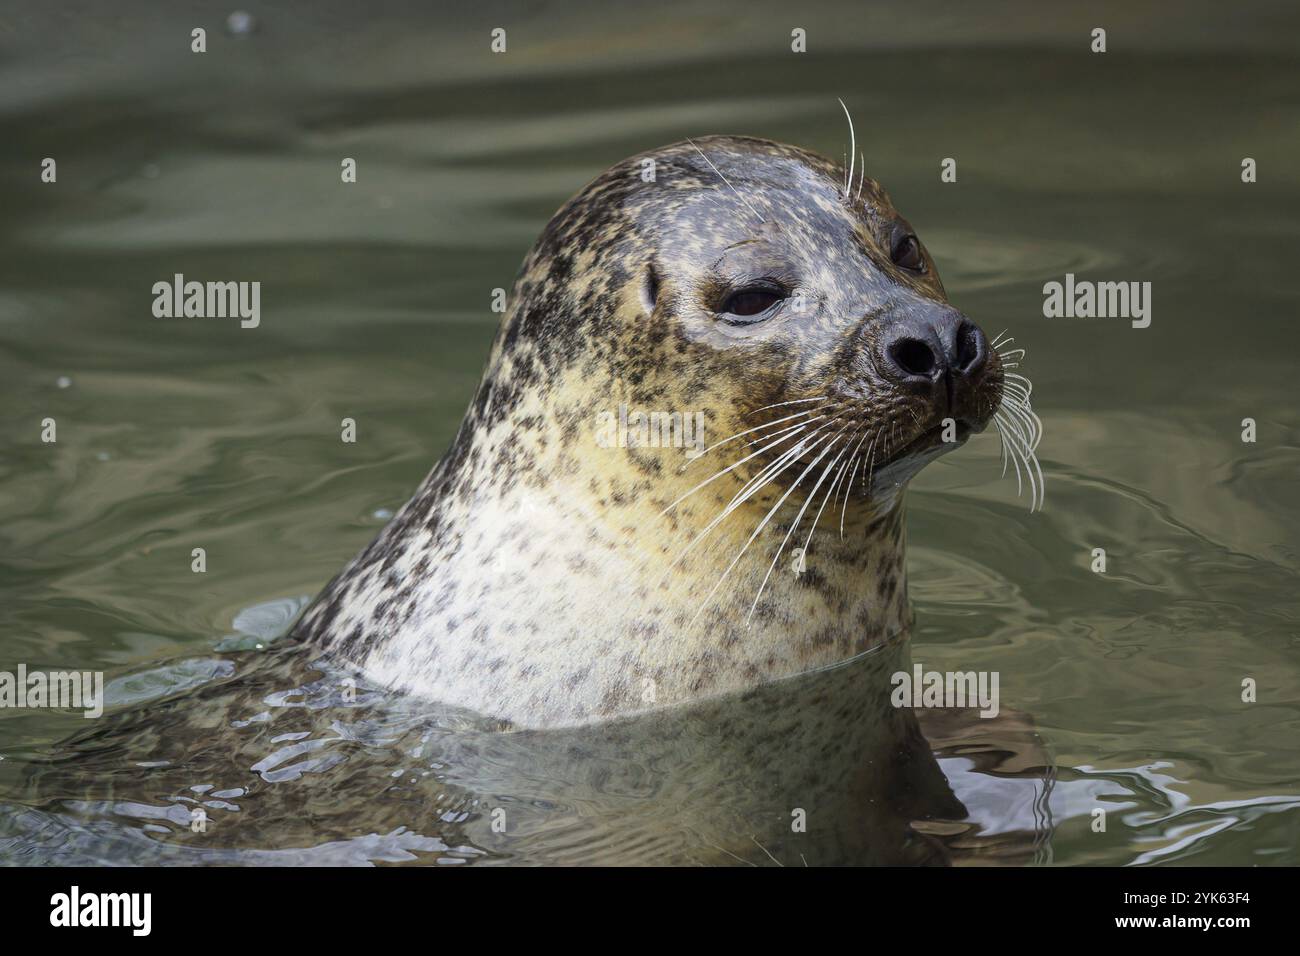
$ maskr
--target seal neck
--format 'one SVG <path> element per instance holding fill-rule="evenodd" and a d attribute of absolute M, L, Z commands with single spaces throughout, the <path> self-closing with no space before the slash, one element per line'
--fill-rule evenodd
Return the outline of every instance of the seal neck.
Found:
<path fill-rule="evenodd" d="M 417 537 L 435 527 L 441 574 L 430 579 L 429 588 L 447 588 L 446 570 L 476 593 L 473 614 L 484 640 L 509 655 L 522 654 L 556 685 L 528 680 L 505 682 L 489 710 L 534 726 L 540 710 L 547 725 L 618 716 L 740 690 L 847 660 L 905 629 L 910 622 L 906 593 L 904 509 L 901 492 L 876 509 L 859 493 L 829 495 L 826 481 L 813 490 L 820 468 L 795 487 L 768 486 L 736 506 L 735 498 L 754 474 L 744 468 L 687 494 L 726 463 L 692 462 L 681 449 L 600 446 L 520 429 L 516 421 L 507 432 L 481 425 L 467 431 L 413 499 L 429 503 L 429 518 L 407 523 Z M 468 608 L 452 603 L 424 622 L 426 627 L 453 627 Z M 392 657 L 389 670 L 397 676 L 414 662 Z"/>

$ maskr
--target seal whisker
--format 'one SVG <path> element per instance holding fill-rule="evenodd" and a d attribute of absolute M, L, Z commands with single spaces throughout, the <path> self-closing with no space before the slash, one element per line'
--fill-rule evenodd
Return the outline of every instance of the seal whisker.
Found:
<path fill-rule="evenodd" d="M 863 456 L 863 460 L 867 462 L 869 467 L 874 453 L 875 442 L 878 435 L 878 430 L 873 436 L 871 444 L 868 447 L 867 453 Z M 861 487 L 864 492 L 867 490 L 867 472 L 864 468 L 863 473 L 863 483 Z"/>
<path fill-rule="evenodd" d="M 1029 450 L 1032 452 L 1036 450 L 1041 440 L 1043 432 L 1041 420 L 1027 404 L 1016 408 L 1014 412 L 1024 423 L 1029 433 Z"/>
<path fill-rule="evenodd" d="M 1023 478 L 1020 466 L 1023 456 L 1008 427 L 1004 421 L 1002 432 L 1017 479 L 1017 497 L 1023 496 Z M 1031 511 L 1032 509 L 1032 498 L 1031 500 Z"/>
<path fill-rule="evenodd" d="M 848 122 L 850 134 L 850 144 L 848 152 L 849 165 L 847 171 L 844 184 L 844 193 L 847 200 L 852 184 L 855 165 L 856 141 L 852 119 L 847 108 L 842 99 L 838 99 Z"/>
<path fill-rule="evenodd" d="M 1035 474 L 1037 478 L 1037 503 L 1031 502 L 1031 510 L 1042 510 L 1045 498 L 1045 492 L 1043 475 L 1036 455 L 1032 449 L 1022 449 L 1025 456 L 1026 468 L 1032 479 Z M 1031 491 L 1033 483 L 1031 480 Z"/>
<path fill-rule="evenodd" d="M 804 440 L 780 456 L 775 463 L 750 480 L 714 518 L 688 542 L 670 563 L 659 581 L 660 586 L 666 580 L 674 567 L 678 564 L 723 521 L 747 500 L 785 469 L 793 465 L 807 448 Z M 813 448 L 823 443 L 827 435 L 813 443 Z"/>
<path fill-rule="evenodd" d="M 838 488 L 845 472 L 852 459 L 852 450 L 849 455 L 840 466 L 831 484 L 828 488 L 826 495 L 810 530 L 805 545 L 805 552 L 821 516 L 833 495 L 838 501 Z M 858 428 L 849 436 L 847 450 L 862 429 Z M 837 462 L 844 457 L 843 452 L 836 458 Z"/>
<path fill-rule="evenodd" d="M 1028 407 L 1028 402 L 1023 393 L 1005 393 L 1003 397 L 1003 410 L 1015 417 L 1020 418 L 1022 412 Z"/>
<path fill-rule="evenodd" d="M 1032 395 L 1032 383 L 1017 373 L 1005 373 L 1003 384 L 1004 391 L 1010 391 L 1024 399 L 1029 399 Z"/>
<path fill-rule="evenodd" d="M 855 449 L 841 467 L 841 471 L 837 476 L 834 488 L 834 498 L 831 503 L 832 517 L 834 509 L 840 506 L 842 496 L 844 499 L 844 506 L 841 513 L 841 521 L 839 525 L 840 540 L 843 540 L 843 526 L 846 519 L 847 503 L 847 497 L 844 493 L 851 486 L 853 466 L 856 454 Z M 850 476 L 849 481 L 841 483 L 846 471 Z"/>
<path fill-rule="evenodd" d="M 1009 459 L 1014 468 L 1017 479 L 1017 497 L 1023 496 L 1023 484 L 1016 450 L 1009 440 L 1007 432 L 1008 427 L 1000 413 L 995 419 L 999 429 L 999 433 L 1009 454 Z"/>
<path fill-rule="evenodd" d="M 810 463 L 766 514 L 720 577 L 703 601 L 689 623 L 693 625 L 718 589 L 725 581 L 750 546 L 805 477 L 825 456 L 834 446 L 843 430 L 832 436 L 814 461 Z"/>
<path fill-rule="evenodd" d="M 746 413 L 746 417 L 764 410 L 795 404 L 819 401 L 823 401 L 826 396 L 817 396 L 819 397 L 792 400 L 788 401 L 780 402 L 758 408 Z"/>
<path fill-rule="evenodd" d="M 1000 477 L 1005 478 L 1008 464 L 1007 453 L 1007 442 L 1000 423 L 995 417 L 994 424 L 998 431 L 998 436 L 1000 443 L 1000 453 L 1002 468 Z"/>
<path fill-rule="evenodd" d="M 741 863 L 743 863 L 752 867 L 757 867 L 757 865 L 751 861 L 743 859 L 734 853 L 722 847 L 707 841 L 704 841 L 710 846 L 726 854 Z"/>
<path fill-rule="evenodd" d="M 779 437 L 769 436 L 758 441 L 767 441 L 767 438 L 775 438 L 770 443 L 754 451 L 739 460 L 730 464 L 721 470 L 715 472 L 693 488 L 672 499 L 659 514 L 660 518 L 679 505 L 700 489 L 712 484 L 726 473 L 733 471 L 749 460 L 757 457 L 766 451 L 770 451 L 790 438 L 797 437 L 807 425 L 794 425 L 792 433 L 783 434 Z M 741 485 L 743 490 L 745 485 Z"/>
<path fill-rule="evenodd" d="M 1002 393 L 1005 397 L 1012 400 L 1016 408 L 1030 403 L 1031 392 L 1018 382 L 1010 381 L 1004 381 L 1002 384 Z"/>
<path fill-rule="evenodd" d="M 840 466 L 824 498 L 821 506 L 810 528 L 804 547 L 805 555 L 813 534 L 828 503 L 832 500 L 832 495 L 838 501 L 838 489 L 845 473 L 852 460 L 852 451 L 849 456 Z M 853 440 L 862 429 L 860 428 L 849 436 L 850 445 Z"/>
<path fill-rule="evenodd" d="M 797 444 L 782 454 L 779 458 L 747 483 L 706 527 L 695 536 L 669 565 L 669 572 L 675 566 L 722 521 L 737 509 L 746 500 L 771 481 L 777 475 L 798 460 L 798 456 L 809 450 L 808 441 L 814 435 L 809 435 L 800 440 Z M 810 447 L 814 448 L 826 441 L 830 436 L 823 436 Z M 818 431 L 827 426 L 819 426 Z"/>
<path fill-rule="evenodd" d="M 1004 391 L 1003 404 L 1006 409 L 1011 410 L 1019 410 L 1030 406 L 1030 400 L 1027 394 L 1023 391 L 1018 391 L 1013 388 Z"/>
<path fill-rule="evenodd" d="M 1032 404 L 1029 389 L 1023 389 L 1017 390 L 1015 383 L 1010 383 L 1012 390 L 1007 396 L 1013 408 L 1026 410 L 1032 413 Z"/>
<path fill-rule="evenodd" d="M 814 422 L 824 419 L 826 416 L 817 416 L 804 422 L 800 422 L 775 432 L 745 442 L 745 447 L 750 447 L 788 432 L 801 429 L 806 427 Z"/>
<path fill-rule="evenodd" d="M 1032 409 L 1027 407 L 1025 411 L 1035 425 L 1035 439 L 1031 451 L 1036 453 L 1036 449 L 1041 442 L 1044 432 L 1043 426 L 1040 418 Z"/>
<path fill-rule="evenodd" d="M 1041 509 L 1044 498 L 1043 478 L 1040 466 L 1031 443 L 1031 438 L 1025 431 L 1026 425 L 1024 421 L 1005 416 L 1000 412 L 999 417 L 1005 428 L 1003 432 L 1010 440 L 1012 450 L 1019 455 L 1026 468 L 1026 476 L 1030 484 L 1031 496 L 1030 511 Z M 1019 476 L 1019 469 L 1017 464 L 1017 473 Z"/>
<path fill-rule="evenodd" d="M 778 860 L 751 834 L 751 840 L 777 865 L 784 868 L 784 865 Z"/>
<path fill-rule="evenodd" d="M 1033 466 L 1038 469 L 1041 482 L 1041 470 L 1034 455 L 1042 437 L 1043 429 L 1041 418 L 1033 411 L 1031 400 L 1033 388 L 1032 381 L 1024 375 L 1008 371 L 1004 375 L 1003 387 L 1002 410 L 1005 414 L 1007 427 L 1011 428 L 1014 422 L 1015 432 L 1024 444 L 1026 468 L 1030 467 L 1029 457 L 1034 457 Z M 1019 348 L 997 352 L 1002 359 L 1015 355 L 1023 358 L 1026 353 L 1025 349 Z M 999 342 L 996 347 L 1005 347 L 1013 342 L 1015 338 L 1008 338 Z M 1020 366 L 1019 362 L 1003 364 L 1006 369 Z M 1041 504 L 1042 497 L 1041 492 L 1038 498 Z"/>
<path fill-rule="evenodd" d="M 747 624 L 750 621 L 767 583 L 788 541 L 801 522 L 803 516 L 825 478 L 845 454 L 846 448 L 842 448 L 839 454 L 827 465 L 809 493 L 786 534 L 782 540 L 772 561 L 759 587 L 746 619 Z M 834 441 L 838 441 L 847 429 L 847 425 L 836 434 Z M 824 499 L 822 507 L 826 507 Z M 812 536 L 809 532 L 809 541 Z"/>
<path fill-rule="evenodd" d="M 694 142 L 694 141 L 688 138 L 687 141 L 696 151 L 727 186 L 758 219 L 760 224 L 766 221 L 734 186 L 730 182 Z"/>
<path fill-rule="evenodd" d="M 798 435 L 800 431 L 796 431 L 792 434 L 788 434 L 776 439 L 770 443 L 728 466 L 698 484 L 677 498 L 660 512 L 660 516 L 664 515 L 686 498 L 702 488 L 748 461 L 781 444 L 790 438 Z M 826 425 L 822 425 L 806 437 L 810 438 Z M 807 425 L 794 426 L 800 430 Z M 793 450 L 800 446 L 795 445 Z"/>
<path fill-rule="evenodd" d="M 729 442 L 748 434 L 770 428 L 778 424 L 802 417 L 808 415 L 814 415 L 819 409 L 811 409 L 792 414 L 768 423 L 762 424 L 737 433 L 729 437 L 716 442 L 706 448 L 700 453 L 700 457 Z M 683 468 L 687 467 L 692 462 L 688 462 Z M 816 420 L 811 418 L 809 421 Z"/>
<path fill-rule="evenodd" d="M 1022 444 L 1027 450 L 1030 446 L 1031 434 L 1026 420 L 1020 416 L 1019 406 L 1012 406 L 1001 410 L 1009 430 Z"/>
<path fill-rule="evenodd" d="M 742 495 L 746 494 L 751 484 L 756 482 L 765 483 L 772 478 L 781 467 L 791 458 L 796 458 L 807 449 L 807 441 L 821 432 L 834 425 L 839 419 L 832 418 L 813 429 L 796 444 L 785 451 L 773 462 L 766 465 L 737 492 L 731 503 L 736 503 Z M 781 443 L 783 439 L 766 447 L 770 448 Z"/>
<path fill-rule="evenodd" d="M 1021 383 L 1027 394 L 1032 392 L 1032 382 L 1026 377 L 1022 375 L 1014 373 L 1008 373 L 1006 378 L 1015 380 L 1020 383 Z"/>
<path fill-rule="evenodd" d="M 874 471 L 874 462 L 876 442 L 880 439 L 883 428 L 883 424 L 876 432 L 869 450 L 869 454 L 868 471 L 864 473 L 864 486 L 868 493 L 870 492 L 871 481 Z"/>
<path fill-rule="evenodd" d="M 1025 434 L 1026 444 L 1030 451 L 1035 451 L 1041 439 L 1043 430 L 1041 420 L 1032 409 L 1026 393 L 1020 396 L 1004 396 L 1004 409 L 1009 417 L 1021 424 Z"/>
<path fill-rule="evenodd" d="M 1004 395 L 1008 395 L 1016 398 L 1022 401 L 1030 397 L 1031 393 L 1026 387 L 1015 381 L 1004 380 L 1003 385 Z"/>
<path fill-rule="evenodd" d="M 797 432 L 814 424 L 819 421 L 826 422 L 826 416 L 820 415 L 803 422 L 799 422 L 782 429 L 778 432 L 774 432 L 748 440 L 743 444 L 747 448 L 751 448 L 761 443 L 770 439 L 774 439 L 781 435 L 786 435 L 792 432 Z"/>
<path fill-rule="evenodd" d="M 867 429 L 862 428 L 862 436 L 854 450 L 854 464 L 848 480 L 843 489 L 843 502 L 840 526 L 840 535 L 843 540 L 844 526 L 848 501 L 852 491 L 853 482 L 858 469 L 861 465 L 862 461 L 860 450 L 868 435 Z"/>

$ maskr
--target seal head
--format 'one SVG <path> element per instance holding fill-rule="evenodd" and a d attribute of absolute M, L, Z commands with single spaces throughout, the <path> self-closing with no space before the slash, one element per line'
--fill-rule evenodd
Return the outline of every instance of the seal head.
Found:
<path fill-rule="evenodd" d="M 729 692 L 847 659 L 907 626 L 902 490 L 919 468 L 986 426 L 1004 396 L 1001 359 L 978 327 L 948 303 L 932 258 L 880 186 L 864 176 L 855 184 L 831 161 L 796 147 L 743 137 L 711 137 L 634 156 L 602 174 L 557 212 L 522 265 L 482 382 L 451 448 L 392 522 L 325 590 L 300 621 L 296 632 L 390 685 L 529 726 L 581 723 Z"/>

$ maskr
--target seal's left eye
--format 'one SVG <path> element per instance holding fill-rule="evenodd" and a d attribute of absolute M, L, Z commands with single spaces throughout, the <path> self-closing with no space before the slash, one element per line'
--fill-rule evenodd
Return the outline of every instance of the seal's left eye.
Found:
<path fill-rule="evenodd" d="M 722 311 L 735 316 L 752 317 L 765 312 L 785 297 L 781 294 L 773 290 L 762 288 L 741 290 L 731 295 L 727 300 Z"/>
<path fill-rule="evenodd" d="M 925 262 L 921 251 L 919 242 L 914 234 L 903 234 L 895 241 L 891 254 L 892 261 L 901 268 L 916 272 L 924 271 Z"/>

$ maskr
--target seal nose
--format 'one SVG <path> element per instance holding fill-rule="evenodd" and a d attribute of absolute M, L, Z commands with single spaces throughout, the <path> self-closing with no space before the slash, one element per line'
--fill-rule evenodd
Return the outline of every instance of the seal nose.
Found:
<path fill-rule="evenodd" d="M 937 316 L 905 320 L 895 326 L 883 349 L 888 372 L 904 383 L 929 384 L 945 379 L 970 380 L 979 374 L 987 364 L 988 344 L 983 332 L 956 310 L 946 310 Z"/>

